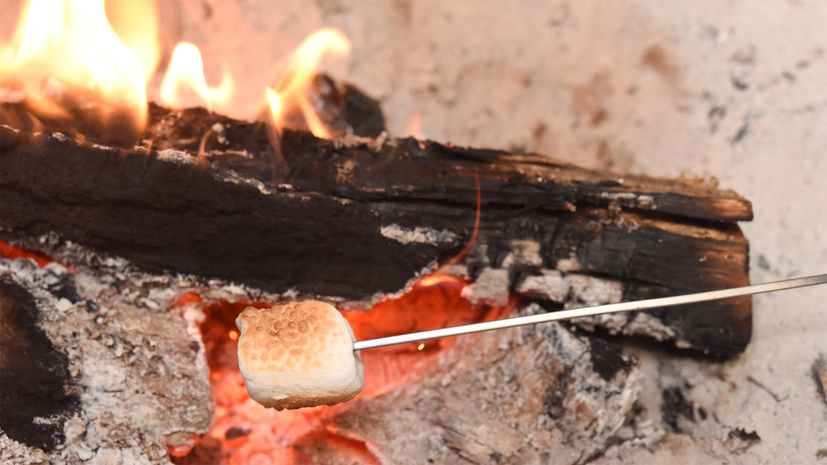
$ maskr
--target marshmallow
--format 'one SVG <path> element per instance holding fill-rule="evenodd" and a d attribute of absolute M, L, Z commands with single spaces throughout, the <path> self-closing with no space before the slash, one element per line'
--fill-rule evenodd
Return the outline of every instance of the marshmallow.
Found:
<path fill-rule="evenodd" d="M 350 326 L 338 310 L 327 304 L 316 301 L 280 304 L 268 309 L 247 308 L 236 318 L 236 324 L 240 331 L 238 350 L 239 367 L 250 396 L 260 404 L 280 410 L 334 404 L 350 400 L 360 392 L 364 385 L 364 368 L 359 353 L 353 350 L 354 335 Z"/>

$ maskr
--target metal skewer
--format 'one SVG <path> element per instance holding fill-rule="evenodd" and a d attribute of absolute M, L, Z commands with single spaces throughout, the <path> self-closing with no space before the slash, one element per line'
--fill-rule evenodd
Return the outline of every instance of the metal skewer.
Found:
<path fill-rule="evenodd" d="M 613 304 L 560 311 L 536 315 L 532 315 L 458 326 L 354 342 L 355 351 L 466 334 L 567 319 L 613 313 L 667 307 L 772 292 L 827 283 L 827 274 L 818 275 L 728 289 L 704 292 L 692 294 Z"/>

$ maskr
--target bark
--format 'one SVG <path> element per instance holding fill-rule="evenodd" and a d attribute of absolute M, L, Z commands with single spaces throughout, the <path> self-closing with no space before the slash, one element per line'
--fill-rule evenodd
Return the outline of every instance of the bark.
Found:
<path fill-rule="evenodd" d="M 164 270 L 232 280 L 274 292 L 288 291 L 365 302 L 399 291 L 424 272 L 457 256 L 473 236 L 478 192 L 481 222 L 473 248 L 453 271 L 488 284 L 479 286 L 477 298 L 495 300 L 515 289 L 555 310 L 567 299 L 558 298 L 578 276 L 599 278 L 614 290 L 597 302 L 655 297 L 748 284 L 748 243 L 735 223 L 751 219 L 751 203 L 736 194 L 697 179 L 660 179 L 588 170 L 531 155 L 454 147 L 411 139 L 347 137 L 336 141 L 318 139 L 303 131 L 285 131 L 274 146 L 263 124 L 234 121 L 202 110 L 170 111 L 154 106 L 143 144 L 128 149 L 83 143 L 58 134 L 33 134 L 0 126 L 0 198 L 2 238 L 33 242 L 48 233 L 124 257 L 150 271 Z M 750 298 L 650 312 L 653 318 L 624 315 L 603 325 L 612 332 L 626 334 L 646 333 L 706 352 L 725 355 L 742 351 L 751 336 Z"/>

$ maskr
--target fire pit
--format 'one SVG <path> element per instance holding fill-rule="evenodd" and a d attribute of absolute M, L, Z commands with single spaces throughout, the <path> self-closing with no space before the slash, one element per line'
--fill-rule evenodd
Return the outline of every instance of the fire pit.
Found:
<path fill-rule="evenodd" d="M 329 302 L 343 312 L 359 340 L 505 317 L 748 284 L 748 244 L 736 223 L 752 219 L 752 205 L 742 197 L 699 178 L 662 179 L 587 169 L 516 150 L 472 149 L 425 140 L 389 137 L 380 104 L 356 87 L 313 70 L 325 48 L 343 54 L 351 45 L 341 33 L 325 28 L 302 44 L 262 91 L 255 113 L 233 107 L 231 87 L 246 84 L 227 67 L 218 86 L 204 79 L 197 49 L 183 44 L 167 51 L 166 73 L 153 78 L 160 103 L 135 102 L 155 70 L 140 72 L 140 92 L 119 81 L 109 94 L 95 75 L 37 77 L 33 86 L 25 73 L 41 58 L 3 61 L 7 90 L 1 111 L 0 143 L 3 258 L 0 262 L 3 326 L 13 328 L 4 349 L 2 457 L 21 463 L 52 460 L 107 463 L 455 463 L 586 463 L 632 437 L 652 448 L 665 434 L 639 418 L 644 368 L 616 344 L 630 335 L 699 354 L 729 357 L 743 352 L 753 333 L 750 298 L 643 313 L 617 315 L 364 351 L 366 389 L 353 401 L 335 406 L 280 412 L 265 409 L 249 398 L 238 370 L 236 317 L 243 308 L 312 298 Z M 663 420 L 675 432 L 709 412 L 694 410 L 681 386 L 663 388 Z M 108 43 L 115 33 L 126 51 L 138 50 L 113 9 L 81 13 L 82 20 L 110 20 L 115 30 L 99 29 Z M 731 429 L 730 450 L 745 450 L 761 439 L 751 431 Z M 669 74 L 671 64 L 654 48 L 644 65 Z M 66 12 L 67 36 L 88 27 Z M 596 94 L 584 89 L 580 103 L 591 109 Z M 136 54 L 139 71 L 150 58 Z"/>

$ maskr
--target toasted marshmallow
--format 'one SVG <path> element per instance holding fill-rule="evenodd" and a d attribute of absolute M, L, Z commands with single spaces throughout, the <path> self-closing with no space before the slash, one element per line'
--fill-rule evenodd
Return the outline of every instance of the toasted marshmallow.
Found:
<path fill-rule="evenodd" d="M 250 396 L 262 405 L 280 410 L 334 404 L 350 400 L 360 392 L 364 385 L 364 368 L 359 353 L 353 350 L 354 335 L 350 326 L 338 310 L 327 304 L 316 301 L 280 304 L 268 309 L 247 308 L 236 318 L 236 324 L 240 331 L 238 350 L 239 367 Z"/>

